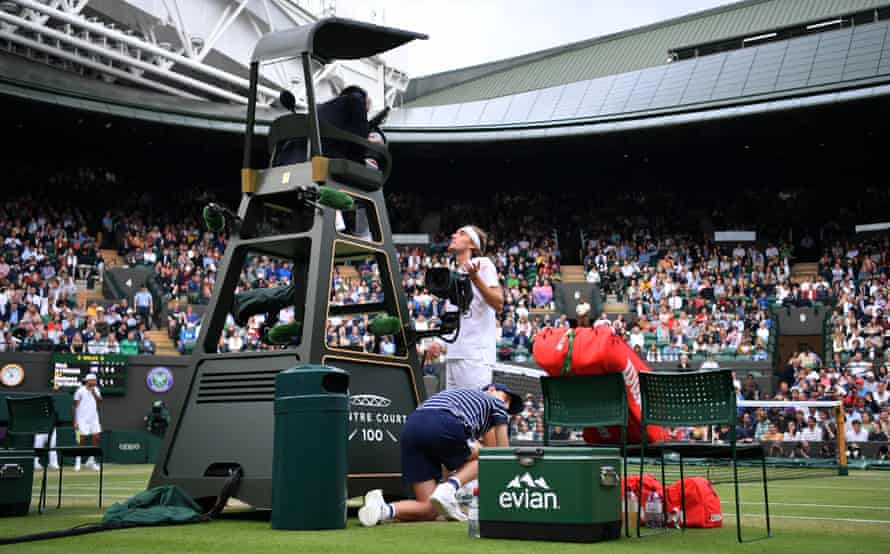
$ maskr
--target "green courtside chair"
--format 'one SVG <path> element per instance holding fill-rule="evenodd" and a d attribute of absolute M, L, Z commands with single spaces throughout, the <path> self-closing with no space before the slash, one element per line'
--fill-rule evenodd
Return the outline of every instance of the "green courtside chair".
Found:
<path fill-rule="evenodd" d="M 736 444 L 736 432 L 737 416 L 736 396 L 731 369 L 690 372 L 640 372 L 642 427 L 652 424 L 670 427 L 727 424 L 730 430 L 729 444 L 681 442 L 659 442 L 662 451 L 675 452 L 680 456 L 680 479 L 683 483 L 683 457 L 722 459 L 731 460 L 735 496 L 737 540 L 742 543 L 740 504 L 737 461 L 742 460 L 761 460 L 767 534 L 763 538 L 769 538 L 771 534 L 764 449 L 757 443 Z M 683 528 L 685 530 L 685 487 L 681 485 L 681 499 L 684 517 Z M 645 450 L 646 433 L 642 433 L 642 443 Z M 640 474 L 642 479 L 643 465 L 641 456 Z M 639 517 L 637 525 L 639 535 Z"/>
<path fill-rule="evenodd" d="M 35 434 L 51 433 L 54 421 L 48 418 L 52 410 L 52 396 L 28 397 L 24 398 L 6 397 L 6 408 L 8 412 L 7 445 L 21 445 L 28 444 L 42 464 L 43 470 L 38 503 L 38 512 L 41 513 L 45 505 L 48 461 L 46 448 L 31 448 Z M 33 399 L 33 402 L 26 402 Z"/>
<path fill-rule="evenodd" d="M 9 426 L 8 433 L 13 436 L 20 435 L 49 434 L 57 424 L 58 418 L 52 396 L 48 395 L 14 398 L 7 398 L 7 402 L 9 414 Z M 99 483 L 98 502 L 101 509 L 104 472 L 104 456 L 101 447 L 85 446 L 61 447 L 51 448 L 47 447 L 43 448 L 34 448 L 35 453 L 43 462 L 44 469 L 38 511 L 42 512 L 46 505 L 46 474 L 47 462 L 46 458 L 50 450 L 55 450 L 59 458 L 59 475 L 57 508 L 61 507 L 63 469 L 65 457 L 78 456 L 92 456 L 98 459 L 100 469 L 99 474 Z"/>
<path fill-rule="evenodd" d="M 560 426 L 567 428 L 601 427 L 620 426 L 620 442 L 609 446 L 620 447 L 624 462 L 623 475 L 627 477 L 627 459 L 625 453 L 627 446 L 627 426 L 628 410 L 625 383 L 621 373 L 599 375 L 581 375 L 558 377 L 541 377 L 544 411 L 544 445 L 549 445 L 551 426 Z M 627 515 L 627 478 L 623 489 L 625 512 L 625 533 L 629 537 L 629 527 Z"/>

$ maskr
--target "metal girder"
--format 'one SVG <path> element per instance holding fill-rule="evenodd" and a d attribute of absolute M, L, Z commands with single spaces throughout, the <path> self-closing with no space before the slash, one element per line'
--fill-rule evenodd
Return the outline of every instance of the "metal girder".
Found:
<path fill-rule="evenodd" d="M 195 54 L 191 42 L 191 38 L 179 9 L 178 0 L 162 0 L 169 16 L 175 16 L 174 25 L 181 42 L 184 51 L 189 58 L 194 58 Z M 171 10 L 170 6 L 170 2 L 172 2 L 175 10 Z"/>
<path fill-rule="evenodd" d="M 108 79 L 127 79 L 144 87 L 184 97 L 197 98 L 196 93 L 210 99 L 245 103 L 249 82 L 238 74 L 207 64 L 206 59 L 238 22 L 247 22 L 259 36 L 276 29 L 272 17 L 287 17 L 287 22 L 277 26 L 303 25 L 317 20 L 317 16 L 298 2 L 290 0 L 259 0 L 262 8 L 255 14 L 245 11 L 250 0 L 214 0 L 221 9 L 216 20 L 202 28 L 213 29 L 204 37 L 193 37 L 187 28 L 196 22 L 183 18 L 194 14 L 181 12 L 180 0 L 162 0 L 156 4 L 154 16 L 166 22 L 158 25 L 172 27 L 183 46 L 173 51 L 169 43 L 159 43 L 153 23 L 139 24 L 140 36 L 107 26 L 93 18 L 86 19 L 81 13 L 90 0 L 13 0 L 20 8 L 19 12 L 0 17 L 0 29 L 5 30 L 4 39 L 34 51 L 88 67 Z M 381 69 L 382 60 L 376 57 L 362 62 L 335 62 L 320 69 L 313 77 L 313 84 L 321 90 L 336 93 L 344 84 L 345 75 L 357 71 L 382 86 L 384 103 L 392 106 L 406 87 L 407 79 L 403 74 L 390 68 Z M 299 107 L 305 107 L 302 79 L 292 76 L 293 67 L 288 62 L 268 65 L 263 69 L 270 81 L 258 86 L 258 104 L 268 106 L 278 97 L 279 87 L 293 90 Z"/>
<path fill-rule="evenodd" d="M 407 89 L 409 79 L 405 74 L 395 68 L 387 67 L 384 73 L 384 84 L 385 90 L 384 95 L 386 104 L 390 106 L 395 106 L 401 94 Z"/>
<path fill-rule="evenodd" d="M 229 5 L 223 13 L 216 25 L 213 32 L 207 38 L 203 48 L 196 58 L 197 61 L 202 61 L 217 42 L 234 22 L 248 4 L 249 0 L 241 0 L 232 14 L 227 17 L 227 12 L 230 7 Z"/>
<path fill-rule="evenodd" d="M 272 0 L 275 5 L 279 7 L 286 16 L 297 25 L 302 25 L 316 21 L 317 17 L 299 6 L 282 0 Z"/>
<path fill-rule="evenodd" d="M 127 66 L 138 67 L 146 72 L 155 74 L 170 80 L 225 99 L 243 104 L 247 104 L 247 98 L 204 82 L 166 69 L 121 53 L 117 51 L 99 46 L 91 42 L 27 20 L 19 17 L 0 12 L 0 20 L 23 27 L 65 43 L 69 43 L 80 49 L 92 52 L 102 57 L 112 59 Z"/>
<path fill-rule="evenodd" d="M 246 91 L 249 86 L 248 80 L 179 54 L 168 51 L 151 42 L 127 35 L 116 30 L 108 29 L 103 25 L 90 22 L 60 10 L 33 0 L 14 0 L 21 5 L 75 26 L 87 29 L 92 32 L 139 49 L 175 63 L 238 87 Z M 279 91 L 261 84 L 257 90 L 266 97 L 262 103 L 267 105 L 271 99 L 277 97 Z M 216 90 L 204 90 L 218 96 L 223 96 L 232 101 L 234 97 L 240 98 L 236 102 L 243 102 L 243 97 L 227 91 L 225 95 L 216 94 L 217 90 L 222 93 L 223 89 L 202 83 L 206 86 Z M 166 68 L 164 76 L 175 80 L 174 76 L 183 76 Z M 113 57 L 108 53 L 106 57 Z M 39 32 L 43 31 L 31 28 Z"/>
<path fill-rule="evenodd" d="M 27 38 L 5 30 L 0 30 L 0 38 L 43 52 L 49 55 L 99 71 L 112 75 L 118 78 L 132 82 L 165 93 L 189 99 L 202 99 L 197 96 L 182 90 L 148 79 L 144 78 L 137 74 L 73 54 L 67 51 L 58 49 L 51 45 Z"/>

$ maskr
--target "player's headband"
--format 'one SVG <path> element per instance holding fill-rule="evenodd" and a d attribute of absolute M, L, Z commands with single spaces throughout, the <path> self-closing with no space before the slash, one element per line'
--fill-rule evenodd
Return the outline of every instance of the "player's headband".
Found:
<path fill-rule="evenodd" d="M 477 250 L 481 250 L 481 241 L 479 236 L 477 232 L 470 226 L 465 226 L 460 229 L 469 235 Z"/>

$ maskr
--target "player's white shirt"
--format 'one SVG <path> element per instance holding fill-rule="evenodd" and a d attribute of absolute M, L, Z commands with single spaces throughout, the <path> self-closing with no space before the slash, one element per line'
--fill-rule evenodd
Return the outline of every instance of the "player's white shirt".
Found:
<path fill-rule="evenodd" d="M 448 359 L 469 359 L 496 362 L 497 329 L 496 324 L 496 312 L 484 299 L 477 287 L 472 284 L 473 298 L 468 316 L 460 318 L 460 333 L 456 342 L 448 346 Z M 471 258 L 471 263 L 480 265 L 479 275 L 484 285 L 490 287 L 499 285 L 497 271 L 491 260 L 486 257 Z M 457 308 L 446 302 L 446 310 L 453 311 Z"/>
<path fill-rule="evenodd" d="M 79 426 L 90 425 L 99 425 L 99 417 L 97 401 L 85 386 L 80 386 L 74 394 L 74 401 L 77 402 L 76 415 L 77 422 Z M 97 396 L 102 397 L 98 387 L 94 388 Z"/>

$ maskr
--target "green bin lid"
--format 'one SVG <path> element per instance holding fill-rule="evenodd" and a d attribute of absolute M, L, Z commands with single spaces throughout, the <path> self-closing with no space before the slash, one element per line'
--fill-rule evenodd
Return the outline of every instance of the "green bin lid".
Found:
<path fill-rule="evenodd" d="M 329 395 L 334 396 L 348 396 L 349 373 L 344 370 L 327 366 L 307 364 L 282 371 L 276 377 L 276 398 L 284 397 Z"/>

